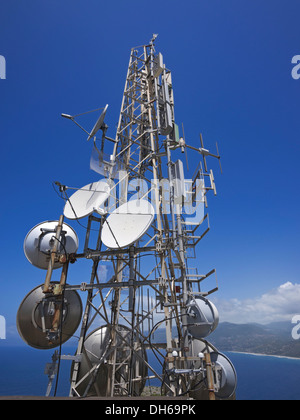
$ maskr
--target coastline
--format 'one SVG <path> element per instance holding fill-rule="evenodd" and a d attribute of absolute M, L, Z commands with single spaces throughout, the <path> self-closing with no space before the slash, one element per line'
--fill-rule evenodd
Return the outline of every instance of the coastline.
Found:
<path fill-rule="evenodd" d="M 241 354 L 245 354 L 255 356 L 273 357 L 276 358 L 284 359 L 299 360 L 300 362 L 300 357 L 294 357 L 278 355 L 265 354 L 257 353 L 253 353 L 237 351 L 226 351 L 226 353 Z"/>

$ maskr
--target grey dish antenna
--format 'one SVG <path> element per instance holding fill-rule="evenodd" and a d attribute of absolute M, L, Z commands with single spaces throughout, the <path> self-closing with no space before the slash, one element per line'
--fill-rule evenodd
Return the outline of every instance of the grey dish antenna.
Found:
<path fill-rule="evenodd" d="M 97 133 L 100 129 L 104 128 L 104 121 L 108 106 L 108 104 L 107 104 L 104 109 L 100 116 L 96 122 L 87 140 L 88 141 L 97 134 Z"/>
<path fill-rule="evenodd" d="M 191 300 L 188 305 L 188 331 L 194 338 L 199 339 L 207 337 L 210 334 L 217 328 L 219 321 L 219 314 L 217 309 L 213 303 L 203 297 L 200 296 Z"/>
<path fill-rule="evenodd" d="M 106 395 L 107 382 L 110 377 L 110 367 L 107 361 L 110 355 L 114 351 L 111 346 L 112 336 L 114 329 L 109 325 L 104 325 L 90 333 L 84 341 L 84 349 L 79 371 L 80 384 L 77 389 L 78 392 L 83 394 L 86 388 L 88 391 L 87 396 L 96 396 L 98 390 L 98 395 L 105 397 Z M 127 368 L 126 361 L 131 358 L 130 343 L 132 334 L 132 330 L 125 326 L 119 325 L 116 330 L 116 354 L 117 378 L 119 383 L 130 381 L 130 375 Z M 140 345 L 135 350 L 132 356 L 132 364 L 134 373 L 139 375 L 139 381 L 135 381 L 133 387 L 134 395 L 141 395 L 145 385 L 148 369 L 147 365 L 148 359 L 146 349 Z M 90 377 L 87 375 L 92 367 L 95 373 L 95 381 L 91 383 Z M 134 334 L 135 341 L 137 341 L 137 336 Z M 71 370 L 74 371 L 74 364 Z"/>
<path fill-rule="evenodd" d="M 193 339 L 192 338 L 189 344 L 190 350 L 190 355 L 196 357 L 201 353 L 209 353 L 212 365 L 214 366 L 216 383 L 215 396 L 219 399 L 228 399 L 232 398 L 235 399 L 235 394 L 237 386 L 237 373 L 232 363 L 227 356 L 221 353 L 211 344 L 204 340 Z M 191 397 L 197 400 L 203 400 L 208 399 L 207 378 L 200 384 L 197 376 L 192 382 L 192 388 Z M 200 360 L 195 362 L 195 368 L 201 368 L 201 363 Z"/>
<path fill-rule="evenodd" d="M 105 137 L 105 133 L 108 127 L 104 124 L 104 120 L 108 106 L 108 104 L 107 104 L 95 124 L 91 132 L 89 132 L 76 121 L 75 118 L 96 111 L 100 109 L 89 111 L 79 114 L 73 116 L 68 114 L 62 113 L 61 116 L 72 121 L 82 130 L 87 134 L 88 134 L 88 141 L 93 137 L 95 136 L 97 132 L 101 129 L 103 130 L 103 134 Z"/>
<path fill-rule="evenodd" d="M 55 241 L 54 242 L 55 233 L 58 221 L 46 221 L 35 226 L 27 235 L 24 241 L 24 254 L 31 264 L 41 269 L 47 270 L 48 268 L 51 250 L 53 249 Z M 62 228 L 62 232 L 59 241 L 58 249 L 59 253 L 66 254 L 64 253 L 71 254 L 76 253 L 78 248 L 79 242 L 77 235 L 73 228 L 64 223 Z M 56 262 L 53 268 L 56 269 L 62 267 L 62 263 Z"/>
<path fill-rule="evenodd" d="M 110 187 L 106 181 L 99 181 L 87 185 L 75 192 L 68 200 L 65 206 L 64 211 L 64 216 L 69 219 L 80 219 L 89 215 L 96 211 L 101 214 L 104 213 L 103 205 L 109 197 L 110 193 Z"/>
<path fill-rule="evenodd" d="M 237 376 L 236 371 L 232 363 L 227 356 L 218 352 L 214 352 L 210 354 L 211 358 L 211 362 L 217 367 L 218 371 L 218 376 L 219 388 L 215 394 L 217 398 L 223 399 L 227 399 L 231 397 L 235 393 L 237 385 Z"/>
<path fill-rule="evenodd" d="M 59 296 L 49 295 L 47 298 L 43 292 L 43 284 L 30 291 L 23 300 L 19 308 L 17 315 L 17 328 L 20 335 L 25 342 L 30 346 L 39 349 L 49 349 L 57 347 L 62 343 L 66 342 L 76 331 L 80 322 L 82 314 L 82 305 L 81 300 L 77 292 L 68 290 L 64 292 L 63 301 Z M 62 330 L 56 338 L 50 340 L 48 334 L 51 330 L 55 319 L 55 310 L 59 307 L 62 313 Z"/>

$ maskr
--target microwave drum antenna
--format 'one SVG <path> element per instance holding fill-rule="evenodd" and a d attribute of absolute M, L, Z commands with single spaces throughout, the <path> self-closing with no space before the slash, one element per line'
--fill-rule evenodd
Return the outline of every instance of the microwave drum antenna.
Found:
<path fill-rule="evenodd" d="M 25 342 L 30 346 L 39 349 L 49 349 L 57 347 L 61 344 L 65 343 L 76 331 L 81 320 L 82 312 L 82 304 L 80 296 L 76 291 L 66 290 L 63 295 L 63 301 L 57 296 L 50 296 L 46 298 L 43 292 L 43 285 L 39 285 L 29 293 L 23 300 L 19 308 L 17 315 L 17 328 L 20 335 Z M 51 330 L 56 307 L 60 307 L 62 312 L 62 329 L 59 336 L 54 340 L 49 340 L 48 333 Z"/>
<path fill-rule="evenodd" d="M 31 264 L 41 269 L 47 270 L 48 268 L 50 257 L 50 253 L 54 245 L 55 230 L 59 221 L 46 221 L 35 226 L 27 235 L 24 242 L 24 252 L 26 257 Z M 62 229 L 62 234 L 59 241 L 58 250 L 61 253 L 65 253 L 69 254 L 76 253 L 79 245 L 79 241 L 76 233 L 72 227 L 64 223 Z M 56 262 L 53 268 L 56 269 L 60 268 L 63 264 Z"/>
<path fill-rule="evenodd" d="M 86 392 L 88 396 L 93 396 L 97 395 L 97 391 L 102 396 L 106 396 L 107 388 L 107 384 L 109 377 L 109 364 L 106 363 L 114 349 L 110 346 L 112 334 L 112 327 L 109 325 L 104 325 L 89 334 L 84 343 L 84 349 L 80 366 L 78 378 L 79 384 L 76 390 L 82 395 Z M 144 362 L 148 360 L 146 351 L 143 347 L 137 348 L 133 355 L 131 361 L 130 353 L 131 351 L 129 345 L 131 339 L 132 331 L 125 326 L 121 325 L 117 327 L 116 354 L 116 366 L 121 366 L 116 375 L 116 379 L 120 384 L 129 380 L 129 374 L 128 365 L 132 364 L 134 377 L 138 374 L 141 380 L 134 382 L 133 395 L 141 395 L 145 385 L 148 368 Z M 91 383 L 92 372 L 88 375 L 89 371 L 95 372 L 96 366 L 98 366 L 93 385 Z M 135 343 L 137 338 L 135 334 Z M 71 367 L 73 372 L 74 366 Z"/>
<path fill-rule="evenodd" d="M 210 334 L 216 329 L 219 323 L 219 314 L 217 309 L 213 303 L 203 297 L 200 296 L 190 301 L 188 305 L 188 331 L 194 338 L 199 339 L 207 337 Z"/>

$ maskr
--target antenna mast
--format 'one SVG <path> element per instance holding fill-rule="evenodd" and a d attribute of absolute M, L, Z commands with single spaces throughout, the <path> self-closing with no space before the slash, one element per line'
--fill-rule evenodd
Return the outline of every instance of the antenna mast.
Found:
<path fill-rule="evenodd" d="M 154 379 L 158 382 L 163 395 L 170 396 L 184 395 L 199 399 L 216 397 L 229 398 L 235 393 L 236 375 L 231 362 L 206 341 L 206 337 L 218 326 L 218 311 L 206 297 L 218 290 L 217 281 L 211 286 L 210 278 L 217 273 L 213 270 L 206 274 L 198 274 L 198 267 L 192 267 L 192 259 L 196 258 L 196 246 L 210 230 L 209 219 L 206 211 L 208 190 L 216 191 L 213 172 L 207 172 L 206 156 L 218 157 L 204 149 L 202 135 L 200 149 L 186 143 L 185 136 L 180 137 L 174 109 L 174 98 L 171 71 L 166 67 L 161 53 L 156 53 L 154 43 L 157 35 L 153 35 L 149 44 L 132 48 L 128 68 L 117 130 L 115 138 L 108 137 L 104 119 L 107 105 L 88 137 L 94 139 L 90 168 L 104 177 L 99 181 L 83 188 L 70 197 L 68 187 L 60 186 L 60 190 L 67 201 L 63 216 L 74 220 L 86 216 L 88 221 L 83 252 L 69 254 L 65 248 L 65 261 L 61 258 L 64 276 L 60 288 L 51 288 L 53 262 L 60 258 L 63 251 L 59 245 L 64 227 L 61 219 L 53 233 L 55 245 L 49 252 L 50 260 L 46 278 L 47 286 L 43 305 L 49 307 L 49 298 L 57 308 L 59 298 L 61 306 L 55 320 L 57 336 L 62 336 L 67 302 L 63 293 L 86 293 L 86 297 L 76 355 L 73 359 L 71 378 L 70 396 L 140 396 L 148 382 Z M 65 265 L 83 258 L 93 261 L 90 280 L 77 285 L 67 285 Z M 193 177 L 186 180 L 183 162 L 178 158 L 191 149 L 199 162 Z M 49 328 L 44 327 L 44 333 L 53 343 L 53 324 Z M 205 172 L 199 160 L 202 154 L 205 164 Z M 97 140 L 97 132 L 101 129 L 104 134 Z"/>

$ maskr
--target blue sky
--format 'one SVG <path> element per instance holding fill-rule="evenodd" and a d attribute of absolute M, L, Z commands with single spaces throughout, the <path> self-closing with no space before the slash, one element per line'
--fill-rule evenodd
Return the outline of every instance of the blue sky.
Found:
<path fill-rule="evenodd" d="M 60 117 L 61 112 L 75 114 L 110 104 L 107 119 L 110 135 L 114 136 L 119 114 L 130 50 L 133 46 L 147 43 L 157 33 L 156 49 L 163 53 L 166 64 L 172 71 L 176 120 L 184 123 L 187 141 L 196 147 L 199 143 L 199 132 L 203 133 L 206 147 L 214 150 L 217 140 L 222 157 L 223 175 L 218 171 L 218 162 L 211 162 L 217 184 L 218 196 L 209 198 L 211 231 L 198 249 L 200 271 L 207 272 L 216 267 L 220 287 L 218 300 L 226 319 L 226 305 L 235 302 L 237 310 L 229 319 L 239 321 L 239 312 L 247 303 L 256 310 L 264 305 L 266 296 L 281 303 L 282 319 L 288 319 L 300 307 L 299 210 L 299 113 L 300 81 L 292 78 L 292 57 L 300 53 L 299 1 L 259 0 L 164 1 L 78 0 L 0 0 L 0 55 L 5 56 L 7 67 L 6 80 L 0 80 L 0 130 L 2 197 L 0 210 L 2 239 L 0 277 L 0 314 L 6 317 L 8 327 L 13 329 L 18 306 L 26 293 L 44 281 L 44 273 L 29 264 L 23 253 L 23 241 L 28 231 L 40 221 L 57 219 L 62 211 L 62 203 L 52 189 L 52 181 L 58 180 L 68 185 L 80 187 L 96 180 L 98 176 L 89 169 L 91 145 L 86 143 L 86 136 L 74 125 Z M 198 157 L 189 154 L 190 168 L 196 167 Z M 71 271 L 76 278 L 84 272 L 77 267 Z M 292 309 L 290 303 L 290 296 L 294 296 Z"/>

